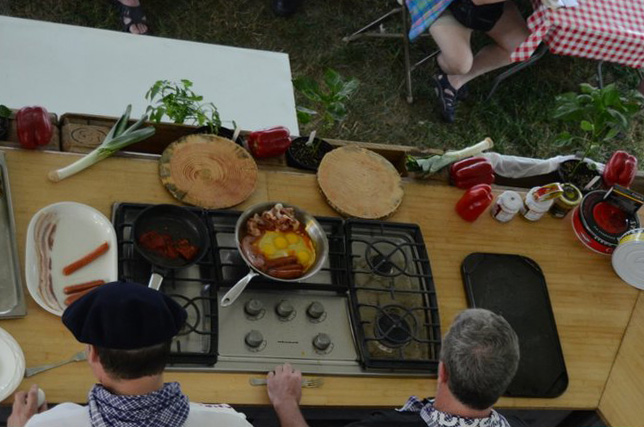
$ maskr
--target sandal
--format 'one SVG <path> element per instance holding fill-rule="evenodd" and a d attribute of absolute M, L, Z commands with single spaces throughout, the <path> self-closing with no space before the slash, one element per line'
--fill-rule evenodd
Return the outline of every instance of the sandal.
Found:
<path fill-rule="evenodd" d="M 440 72 L 432 78 L 436 87 L 435 89 L 440 102 L 443 118 L 446 122 L 450 123 L 454 122 L 455 116 L 455 110 L 458 98 L 458 91 L 449 82 L 446 75 L 442 72 Z"/>
<path fill-rule="evenodd" d="M 462 87 L 457 90 L 457 98 L 459 101 L 463 101 L 467 99 L 469 97 L 470 93 L 468 84 L 464 84 Z"/>
<path fill-rule="evenodd" d="M 118 0 L 112 0 L 112 2 L 117 8 L 119 12 L 121 21 L 123 26 L 122 31 L 133 34 L 142 35 L 146 35 L 150 34 L 150 29 L 145 14 L 141 5 L 132 7 L 133 6 L 128 6 L 122 3 Z M 147 31 L 140 33 L 135 33 L 131 31 L 131 26 L 140 24 L 146 25 Z M 129 22 L 125 22 L 129 19 Z"/>

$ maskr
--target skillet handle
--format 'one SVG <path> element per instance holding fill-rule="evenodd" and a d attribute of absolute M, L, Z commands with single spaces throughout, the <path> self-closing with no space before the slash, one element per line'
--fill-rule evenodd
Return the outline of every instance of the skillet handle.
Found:
<path fill-rule="evenodd" d="M 161 285 L 164 278 L 164 276 L 163 275 L 156 272 L 153 272 L 150 278 L 149 282 L 148 287 L 158 291 L 159 290 Z"/>
<path fill-rule="evenodd" d="M 258 273 L 252 270 L 250 270 L 248 274 L 241 279 L 223 296 L 220 303 L 221 307 L 226 307 L 232 304 L 239 296 L 254 277 L 258 276 Z"/>

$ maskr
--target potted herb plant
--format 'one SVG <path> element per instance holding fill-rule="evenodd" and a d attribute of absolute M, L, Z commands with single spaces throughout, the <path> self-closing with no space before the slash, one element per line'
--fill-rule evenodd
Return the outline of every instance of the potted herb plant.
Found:
<path fill-rule="evenodd" d="M 233 139 L 234 131 L 221 126 L 221 120 L 217 109 L 212 102 L 202 104 L 203 96 L 196 94 L 192 89 L 193 84 L 190 80 L 182 79 L 179 83 L 163 80 L 156 81 L 146 94 L 145 98 L 151 104 L 145 109 L 151 121 L 158 123 L 166 116 L 176 124 L 188 124 L 199 126 L 195 133 L 210 133 Z"/>
<path fill-rule="evenodd" d="M 582 153 L 579 159 L 573 159 L 562 163 L 559 169 L 561 182 L 570 182 L 583 190 L 599 174 L 594 164 L 586 161 L 590 157 L 599 154 L 602 145 L 618 138 L 620 134 L 627 131 L 634 116 L 640 112 L 644 101 L 644 96 L 635 90 L 631 90 L 623 93 L 613 83 L 601 89 L 585 83 L 580 85 L 580 93 L 570 92 L 557 96 L 553 117 L 569 123 L 576 124 L 581 135 L 564 132 L 559 135 L 557 143 L 560 147 L 580 149 Z"/>
<path fill-rule="evenodd" d="M 329 69 L 324 72 L 322 85 L 310 77 L 300 77 L 295 79 L 293 83 L 296 90 L 303 96 L 312 103 L 312 107 L 297 106 L 298 121 L 309 129 L 319 129 L 326 134 L 339 126 L 347 117 L 347 108 L 346 104 L 359 86 L 358 80 L 354 78 L 345 79 L 335 70 Z M 293 140 L 286 153 L 287 165 L 308 170 L 316 171 L 324 155 L 333 149 L 332 145 L 322 139 L 315 137 L 315 131 L 312 131 L 310 137 L 300 137 Z"/>

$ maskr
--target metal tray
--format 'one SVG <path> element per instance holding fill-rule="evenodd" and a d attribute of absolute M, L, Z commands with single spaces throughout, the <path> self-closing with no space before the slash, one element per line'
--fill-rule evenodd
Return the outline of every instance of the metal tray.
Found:
<path fill-rule="evenodd" d="M 0 318 L 22 317 L 26 315 L 26 308 L 21 276 L 15 232 L 15 222 L 13 212 L 8 174 L 4 154 L 0 151 L 0 274 Z"/>

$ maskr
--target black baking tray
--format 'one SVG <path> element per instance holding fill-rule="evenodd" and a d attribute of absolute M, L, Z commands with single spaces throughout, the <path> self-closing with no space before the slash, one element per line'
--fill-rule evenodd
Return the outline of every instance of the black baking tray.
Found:
<path fill-rule="evenodd" d="M 484 308 L 503 316 L 518 334 L 520 349 L 520 360 L 518 370 L 505 395 L 516 397 L 543 397 L 550 398 L 559 396 L 567 389 L 568 377 L 562 350 L 543 272 L 536 262 L 529 258 L 519 255 L 480 253 L 474 253 L 467 256 L 462 264 L 462 273 L 468 300 L 471 307 Z"/>

